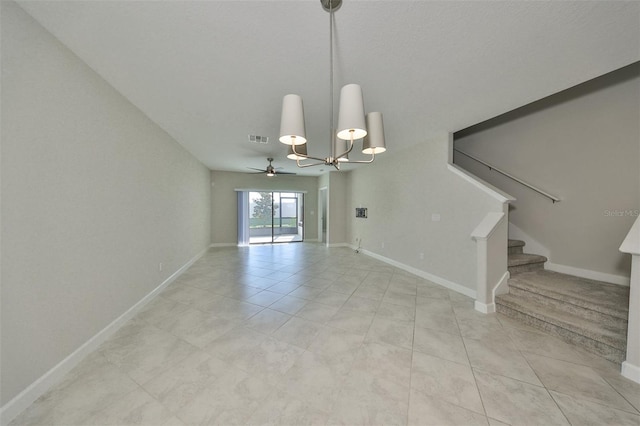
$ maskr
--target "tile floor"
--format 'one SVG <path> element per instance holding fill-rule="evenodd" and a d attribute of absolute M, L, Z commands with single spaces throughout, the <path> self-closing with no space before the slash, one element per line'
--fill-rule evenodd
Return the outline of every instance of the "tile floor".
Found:
<path fill-rule="evenodd" d="M 212 249 L 55 387 L 14 420 L 12 425 L 113 425 L 270 424 L 293 425 L 337 424 L 486 425 L 639 425 L 640 421 L 640 386 L 621 377 L 616 366 L 557 339 L 499 315 L 483 315 L 474 311 L 471 299 L 346 248 L 327 249 L 319 245 L 306 243 L 245 248 Z"/>

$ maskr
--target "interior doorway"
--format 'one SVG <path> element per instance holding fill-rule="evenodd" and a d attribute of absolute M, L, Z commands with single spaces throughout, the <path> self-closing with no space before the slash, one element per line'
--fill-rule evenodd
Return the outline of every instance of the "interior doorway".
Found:
<path fill-rule="evenodd" d="M 320 242 L 327 244 L 327 188 L 325 187 L 319 189 L 319 209 L 320 217 L 319 228 Z"/>
<path fill-rule="evenodd" d="M 249 195 L 249 207 L 248 212 L 249 218 L 249 244 L 262 244 L 296 242 L 304 241 L 304 194 L 295 192 L 251 191 Z"/>

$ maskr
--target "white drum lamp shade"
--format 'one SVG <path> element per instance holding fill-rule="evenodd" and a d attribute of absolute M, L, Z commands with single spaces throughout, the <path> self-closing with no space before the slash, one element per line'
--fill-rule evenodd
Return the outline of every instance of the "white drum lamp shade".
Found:
<path fill-rule="evenodd" d="M 306 143 L 304 144 L 295 146 L 296 153 L 293 152 L 293 147 L 291 146 L 288 147 L 288 153 L 287 158 L 289 159 L 296 160 L 300 159 L 301 160 L 305 159 L 307 154 L 307 145 Z"/>
<path fill-rule="evenodd" d="M 279 141 L 288 145 L 301 145 L 307 142 L 305 129 L 303 105 L 302 99 L 299 95 L 289 94 L 283 97 L 280 133 Z"/>
<path fill-rule="evenodd" d="M 348 84 L 341 89 L 337 132 L 337 138 L 344 140 L 354 140 L 363 138 L 367 133 L 367 128 L 365 124 L 363 95 L 360 85 L 356 84 Z"/>
<path fill-rule="evenodd" d="M 368 132 L 363 141 L 363 148 L 362 152 L 365 154 L 378 154 L 386 151 L 382 112 L 371 112 L 366 115 L 366 125 Z"/>

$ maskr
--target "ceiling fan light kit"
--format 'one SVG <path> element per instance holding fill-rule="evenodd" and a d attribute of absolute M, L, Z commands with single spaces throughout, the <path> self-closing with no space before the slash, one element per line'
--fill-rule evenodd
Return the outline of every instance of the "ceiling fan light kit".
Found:
<path fill-rule="evenodd" d="M 255 170 L 259 171 L 254 174 L 266 174 L 267 177 L 272 177 L 276 176 L 280 174 L 285 174 L 294 175 L 297 173 L 295 173 L 279 171 L 277 170 L 282 168 L 281 167 L 277 168 L 272 167 L 273 158 L 266 158 L 269 163 L 269 165 L 265 168 L 267 169 L 260 169 L 249 167 L 249 169 Z"/>
<path fill-rule="evenodd" d="M 299 95 L 289 94 L 283 97 L 280 134 L 279 141 L 290 146 L 287 158 L 295 160 L 299 168 L 321 165 L 331 165 L 340 171 L 340 164 L 344 162 L 357 163 L 370 163 L 374 161 L 375 155 L 386 151 L 382 116 L 381 112 L 372 112 L 365 116 L 363 98 L 361 86 L 357 84 L 348 84 L 341 88 L 338 117 L 338 127 L 334 129 L 333 116 L 333 14 L 342 4 L 342 0 L 320 0 L 324 10 L 328 11 L 330 15 L 330 36 L 329 40 L 330 64 L 330 147 L 331 155 L 325 158 L 314 157 L 307 154 L 307 141 L 304 117 L 303 101 Z M 367 160 L 350 161 L 348 156 L 354 146 L 354 140 L 363 139 L 363 153 L 372 156 Z M 316 162 L 303 164 L 303 160 L 316 160 Z"/>

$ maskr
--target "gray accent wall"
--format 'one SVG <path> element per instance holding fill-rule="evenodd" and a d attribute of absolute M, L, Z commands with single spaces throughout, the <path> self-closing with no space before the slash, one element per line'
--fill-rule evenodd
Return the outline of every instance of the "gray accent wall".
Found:
<path fill-rule="evenodd" d="M 115 90 L 14 3 L 2 1 L 1 6 L 2 68 L 1 253 L 1 406 L 5 404 L 54 367 L 152 291 L 181 267 L 210 245 L 210 192 L 209 170 Z"/>
<path fill-rule="evenodd" d="M 550 261 L 554 264 L 622 277 L 630 277 L 630 256 L 619 252 L 619 247 L 632 225 L 640 207 L 640 67 L 637 63 L 455 134 L 455 146 L 562 199 L 557 204 L 458 153 L 455 157 L 455 163 L 488 182 L 514 196 L 517 200 L 511 204 L 510 222 L 548 250 Z"/>

